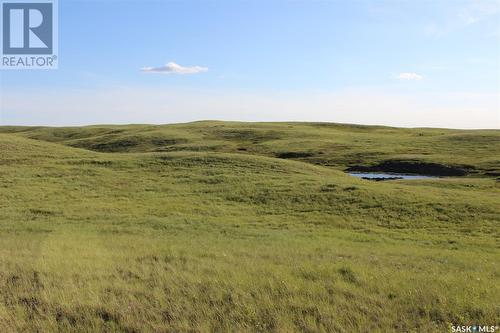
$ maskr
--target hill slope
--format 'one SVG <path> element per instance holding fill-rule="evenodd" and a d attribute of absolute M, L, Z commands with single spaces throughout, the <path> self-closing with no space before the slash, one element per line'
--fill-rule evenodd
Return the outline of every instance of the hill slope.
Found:
<path fill-rule="evenodd" d="M 79 128 L 46 128 L 42 127 L 30 128 L 0 127 L 0 133 L 18 131 L 17 134 L 30 138 L 52 142 L 103 152 L 148 152 L 195 151 L 240 153 L 299 160 L 343 170 L 349 167 L 370 167 L 380 171 L 398 171 L 445 175 L 477 174 L 481 175 L 500 176 L 500 130 L 479 130 L 473 131 L 438 129 L 407 129 L 373 126 L 348 125 L 325 123 L 249 123 L 204 121 L 185 124 L 162 125 L 94 126 Z M 443 165 L 450 170 L 433 168 L 432 164 Z"/>
<path fill-rule="evenodd" d="M 163 126 L 114 126 L 59 129 L 45 128 L 1 128 L 0 141 L 0 324 L 4 331 L 60 331 L 187 332 L 191 331 L 310 332 L 446 330 L 449 324 L 492 323 L 498 321 L 499 270 L 495 263 L 499 255 L 500 187 L 496 179 L 477 177 L 487 169 L 497 169 L 494 153 L 480 156 L 483 143 L 497 150 L 497 142 L 485 139 L 499 132 L 441 131 L 432 142 L 445 141 L 442 136 L 475 136 L 474 140 L 457 148 L 461 156 L 453 161 L 453 145 L 425 147 L 423 140 L 411 146 L 412 130 L 297 124 L 240 124 L 212 122 Z M 354 163 L 355 155 L 363 165 L 397 157 L 398 148 L 420 146 L 426 151 L 417 158 L 434 163 L 469 164 L 479 171 L 472 177 L 378 183 L 356 179 L 338 171 Z M 314 155 L 291 156 L 298 161 L 272 157 L 279 153 L 315 151 Z M 111 141 L 121 140 L 120 153 L 108 153 Z M 352 145 L 350 153 L 332 146 L 343 142 Z M 137 137 L 137 145 L 123 145 L 123 139 Z M 385 154 L 383 159 L 372 154 L 376 147 Z M 433 130 L 421 130 L 431 141 Z"/>

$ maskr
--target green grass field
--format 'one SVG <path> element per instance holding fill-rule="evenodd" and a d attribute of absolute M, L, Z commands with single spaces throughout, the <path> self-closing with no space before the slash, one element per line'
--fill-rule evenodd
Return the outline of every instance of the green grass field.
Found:
<path fill-rule="evenodd" d="M 76 128 L 0 127 L 0 332 L 448 332 L 450 324 L 500 325 L 500 233 L 500 130 L 463 131 L 440 129 L 405 129 L 317 123 L 256 123 L 198 122 L 174 125 L 93 126 Z M 350 167 L 383 169 L 388 163 L 430 174 L 458 169 L 465 177 L 377 182 L 358 179 L 343 172 Z"/>

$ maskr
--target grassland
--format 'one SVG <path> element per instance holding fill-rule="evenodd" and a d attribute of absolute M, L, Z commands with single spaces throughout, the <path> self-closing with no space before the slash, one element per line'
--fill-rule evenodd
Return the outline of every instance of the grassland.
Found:
<path fill-rule="evenodd" d="M 0 127 L 0 332 L 447 332 L 450 324 L 499 324 L 500 312 L 499 228 L 500 218 L 500 131 L 465 131 L 438 129 L 403 129 L 332 124 L 201 122 L 175 125 L 92 126 L 76 128 Z M 437 165 L 464 171 L 466 176 L 424 180 L 372 182 L 348 176 L 342 171 L 352 166 L 377 167 L 389 161 L 426 168 Z"/>

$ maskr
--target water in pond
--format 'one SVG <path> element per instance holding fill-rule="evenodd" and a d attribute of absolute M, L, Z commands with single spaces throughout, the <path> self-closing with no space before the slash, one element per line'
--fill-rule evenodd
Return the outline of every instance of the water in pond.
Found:
<path fill-rule="evenodd" d="M 374 173 L 348 173 L 352 176 L 353 176 L 365 179 L 374 180 L 386 180 L 407 179 L 430 179 L 435 178 L 437 177 L 418 175 L 412 175 L 396 174 Z"/>

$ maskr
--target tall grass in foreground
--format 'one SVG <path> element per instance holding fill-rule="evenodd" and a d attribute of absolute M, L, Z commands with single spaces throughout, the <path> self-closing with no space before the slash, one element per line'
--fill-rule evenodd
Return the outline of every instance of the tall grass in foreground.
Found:
<path fill-rule="evenodd" d="M 5 332 L 387 332 L 447 331 L 450 324 L 499 324 L 500 272 L 498 268 L 500 208 L 498 202 L 500 188 L 495 178 L 462 178 L 376 183 L 355 179 L 330 168 L 298 162 L 252 155 L 211 152 L 99 153 L 26 139 L 19 134 L 0 134 L 0 331 Z"/>

